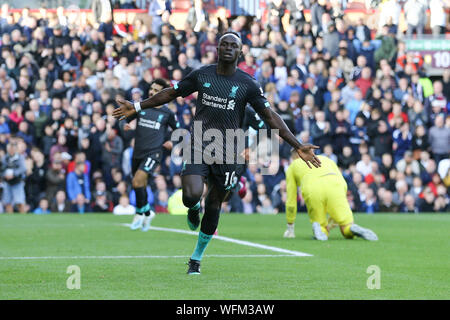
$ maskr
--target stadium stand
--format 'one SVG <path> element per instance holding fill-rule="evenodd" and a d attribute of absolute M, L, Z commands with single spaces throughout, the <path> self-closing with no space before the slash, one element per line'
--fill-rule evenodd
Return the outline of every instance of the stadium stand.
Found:
<path fill-rule="evenodd" d="M 155 1 L 113 1 L 113 7 L 126 15 L 91 20 L 88 11 L 66 13 L 64 9 L 48 10 L 11 9 L 7 4 L 2 5 L 0 20 L 0 145 L 2 196 L 0 211 L 43 212 L 114 212 L 135 212 L 128 207 L 136 199 L 130 188 L 130 161 L 134 143 L 132 133 L 123 130 L 123 125 L 112 117 L 116 96 L 129 99 L 147 98 L 150 81 L 161 76 L 173 85 L 191 70 L 215 62 L 214 47 L 220 34 L 230 29 L 240 34 L 244 44 L 240 67 L 253 75 L 260 82 L 271 105 L 302 141 L 320 145 L 320 152 L 336 161 L 348 183 L 348 198 L 355 212 L 449 212 L 450 162 L 450 61 L 445 67 L 445 57 L 431 67 L 430 57 L 409 51 L 407 34 L 416 39 L 421 39 L 419 32 L 423 26 L 424 39 L 441 42 L 448 47 L 448 2 L 441 0 L 380 1 L 376 10 L 372 2 L 330 1 L 259 1 L 261 17 L 234 15 L 230 8 L 217 7 L 210 2 L 202 8 L 202 0 L 191 3 L 187 0 Z M 289 147 L 281 141 L 279 166 L 269 175 L 262 175 L 256 165 L 250 165 L 246 173 L 248 193 L 242 201 L 236 193 L 223 208 L 223 212 L 264 213 L 285 212 L 286 186 L 284 171 L 289 163 Z M 162 213 L 166 213 L 170 197 L 180 189 L 180 167 L 167 151 L 149 190 L 149 201 Z M 188 128 L 195 113 L 195 98 L 191 96 L 171 102 L 168 107 L 175 112 L 183 127 Z M 418 27 L 416 16 L 428 16 L 426 25 Z M 232 1 L 216 1 L 216 6 L 229 6 Z M 299 209 L 305 211 L 303 199 L 299 198 Z M 139 9 L 130 16 L 125 9 Z M 376 15 L 378 23 L 369 18 Z"/>

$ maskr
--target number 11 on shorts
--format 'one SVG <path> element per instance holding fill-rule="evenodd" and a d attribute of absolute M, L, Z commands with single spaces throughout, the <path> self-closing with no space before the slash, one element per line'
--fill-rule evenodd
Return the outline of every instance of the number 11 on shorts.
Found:
<path fill-rule="evenodd" d="M 155 163 L 155 160 L 154 160 L 150 157 L 149 156 L 144 165 L 144 166 L 146 170 L 151 170 L 153 167 Z"/>

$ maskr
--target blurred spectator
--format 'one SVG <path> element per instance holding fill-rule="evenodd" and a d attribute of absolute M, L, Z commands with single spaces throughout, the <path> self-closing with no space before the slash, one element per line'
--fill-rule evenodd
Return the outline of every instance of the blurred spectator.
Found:
<path fill-rule="evenodd" d="M 411 170 L 411 173 L 415 175 L 416 176 L 420 175 L 420 165 L 418 161 L 413 158 L 413 153 L 409 150 L 405 152 L 403 159 L 399 160 L 396 164 L 396 169 L 400 172 L 405 172 L 408 166 Z"/>
<path fill-rule="evenodd" d="M 382 212 L 397 212 L 398 210 L 398 205 L 396 205 L 393 201 L 393 195 L 391 191 L 390 190 L 386 190 L 382 193 L 379 206 L 379 211 Z"/>
<path fill-rule="evenodd" d="M 355 85 L 361 90 L 361 93 L 363 97 L 367 97 L 366 96 L 368 90 L 372 85 L 371 73 L 371 69 L 368 67 L 364 67 L 361 71 L 361 76 L 355 81 Z"/>
<path fill-rule="evenodd" d="M 338 157 L 338 166 L 345 169 L 348 169 L 350 165 L 355 164 L 355 163 L 357 159 L 354 155 L 351 147 L 347 145 L 343 147 L 343 149 L 342 154 L 339 154 Z"/>
<path fill-rule="evenodd" d="M 275 213 L 270 198 L 264 198 L 261 203 L 261 205 L 257 205 L 256 210 L 258 213 L 267 214 L 271 214 Z"/>
<path fill-rule="evenodd" d="M 31 205 L 31 209 L 37 208 L 39 200 L 40 199 L 45 196 L 46 182 L 46 174 L 47 168 L 44 156 L 42 152 L 34 146 L 31 151 L 31 158 L 27 159 L 31 167 L 30 167 L 25 180 L 25 187 L 27 204 Z"/>
<path fill-rule="evenodd" d="M 66 198 L 66 194 L 64 190 L 60 190 L 56 192 L 55 196 L 51 198 L 47 197 L 49 199 L 51 199 L 50 211 L 53 213 L 62 213 L 69 212 L 72 210 L 71 205 L 67 199 Z"/>
<path fill-rule="evenodd" d="M 55 154 L 58 153 L 62 154 L 63 153 L 67 153 L 68 149 L 66 145 L 67 139 L 65 135 L 61 134 L 60 134 L 57 139 L 57 144 L 54 144 L 50 149 L 49 157 L 51 162 L 53 162 Z"/>
<path fill-rule="evenodd" d="M 352 146 L 355 153 L 357 152 L 358 148 L 358 146 L 362 144 L 360 143 L 366 142 L 368 141 L 367 130 L 367 129 L 364 125 L 364 119 L 359 116 L 355 118 L 355 123 L 352 127 L 351 125 L 350 133 L 350 137 L 349 141 Z"/>
<path fill-rule="evenodd" d="M 397 31 L 391 32 L 391 31 L 388 25 L 382 27 L 381 34 L 377 36 L 376 40 L 382 41 L 380 47 L 374 52 L 375 62 L 380 63 L 384 58 L 388 63 L 392 61 L 396 54 L 396 46 L 395 42 L 394 35 Z M 397 0 L 389 0 L 389 2 L 394 2 Z M 393 28 L 396 30 L 396 26 Z"/>
<path fill-rule="evenodd" d="M 48 201 L 46 198 L 41 198 L 39 202 L 39 206 L 35 209 L 34 209 L 33 213 L 36 214 L 50 214 L 49 206 Z"/>
<path fill-rule="evenodd" d="M 404 201 L 400 209 L 400 212 L 409 213 L 418 213 L 419 211 L 419 209 L 416 204 L 415 199 L 412 195 L 408 194 L 405 197 Z"/>
<path fill-rule="evenodd" d="M 408 26 L 406 34 L 407 36 L 411 36 L 415 30 L 418 37 L 422 35 L 426 19 L 426 7 L 421 0 L 407 0 L 404 5 L 404 11 L 406 22 Z"/>
<path fill-rule="evenodd" d="M 187 19 L 186 21 L 189 25 L 195 32 L 199 32 L 202 27 L 203 23 L 207 22 L 209 19 L 209 15 L 207 11 L 203 8 L 203 0 L 194 0 L 193 2 L 193 6 L 189 9 Z M 154 0 L 154 2 L 165 2 L 163 1 L 157 0 L 159 1 Z"/>
<path fill-rule="evenodd" d="M 70 211 L 73 212 L 81 214 L 83 214 L 91 211 L 89 207 L 89 200 L 81 193 L 79 193 L 76 197 L 74 201 L 73 203 L 72 201 L 72 207 Z"/>
<path fill-rule="evenodd" d="M 120 197 L 119 204 L 116 205 L 113 210 L 113 214 L 116 215 L 134 215 L 135 213 L 135 207 L 131 205 L 130 205 L 128 197 L 125 195 L 124 195 Z"/>
<path fill-rule="evenodd" d="M 392 137 L 392 133 L 388 131 L 388 124 L 384 121 L 382 120 L 377 122 L 378 125 L 377 130 L 373 137 L 372 141 L 374 148 L 374 153 L 375 157 L 381 158 L 382 155 L 388 153 L 392 153 L 392 144 L 393 140 Z"/>
<path fill-rule="evenodd" d="M 349 98 L 345 104 L 345 109 L 349 111 L 350 115 L 349 116 L 349 120 L 350 124 L 355 124 L 355 120 L 358 113 L 361 109 L 363 102 L 362 92 L 358 89 L 357 89 L 353 91 L 353 96 Z"/>
<path fill-rule="evenodd" d="M 408 122 L 404 122 L 400 127 L 401 128 L 397 129 L 393 132 L 393 137 L 394 163 L 396 163 L 402 158 L 406 151 L 411 149 L 412 141 L 412 135 L 410 131 L 409 130 L 409 124 Z"/>
<path fill-rule="evenodd" d="M 68 173 L 66 183 L 66 190 L 70 203 L 78 205 L 77 211 L 83 209 L 81 199 L 83 200 L 85 204 L 88 204 L 91 198 L 90 186 L 89 177 L 85 172 L 85 163 L 81 161 L 77 162 L 73 172 Z M 83 195 L 82 199 L 79 195 Z"/>
<path fill-rule="evenodd" d="M 443 159 L 449 158 L 450 152 L 450 126 L 444 126 L 444 115 L 438 115 L 435 120 L 434 126 L 430 128 L 429 133 L 429 142 L 431 146 L 431 150 L 436 163 L 439 163 Z"/>
<path fill-rule="evenodd" d="M 338 68 L 340 69 L 343 74 L 346 81 L 350 81 L 350 76 L 354 67 L 353 61 L 348 57 L 348 50 L 346 42 L 339 42 L 339 49 L 337 59 Z"/>
<path fill-rule="evenodd" d="M 325 6 L 327 1 L 323 0 L 312 0 L 313 4 L 311 6 L 311 19 L 312 31 L 315 36 L 316 36 L 322 31 L 322 17 L 326 10 Z"/>
<path fill-rule="evenodd" d="M 106 196 L 106 192 L 102 191 L 97 191 L 95 195 L 95 201 L 93 204 L 92 208 L 92 212 L 103 213 L 110 211 L 112 211 L 112 203 L 108 200 Z"/>
<path fill-rule="evenodd" d="M 337 162 L 337 157 L 333 152 L 333 148 L 331 144 L 328 144 L 324 146 L 322 155 L 327 157 L 334 161 L 336 164 Z"/>
<path fill-rule="evenodd" d="M 1 170 L 4 181 L 3 185 L 2 202 L 4 204 L 6 213 L 10 213 L 14 212 L 14 208 L 17 204 L 17 208 L 20 213 L 26 213 L 25 207 L 26 203 L 25 186 L 24 179 L 25 181 L 26 172 L 25 159 L 18 151 L 18 142 L 15 140 L 11 140 L 7 146 L 7 152 L 2 159 L 2 166 Z"/>
<path fill-rule="evenodd" d="M 377 199 L 374 192 L 372 188 L 367 188 L 364 195 L 365 198 L 361 205 L 361 211 L 367 213 L 371 214 L 379 211 L 379 207 L 378 204 Z"/>
<path fill-rule="evenodd" d="M 431 26 L 433 36 L 436 37 L 445 32 L 446 24 L 447 19 L 445 10 L 446 6 L 445 1 L 443 0 L 430 0 L 429 4 L 430 14 L 430 28 Z"/>
<path fill-rule="evenodd" d="M 330 124 L 325 118 L 325 113 L 322 111 L 317 111 L 315 116 L 316 120 L 316 122 L 312 124 L 311 129 L 311 136 L 315 145 L 318 145 L 322 150 L 324 146 L 331 143 L 331 128 Z"/>
<path fill-rule="evenodd" d="M 380 26 L 384 26 L 388 25 L 391 26 L 391 30 L 393 34 L 397 34 L 397 29 L 399 22 L 400 17 L 401 7 L 398 0 L 388 0 L 383 3 L 380 9 L 381 10 L 379 19 L 378 21 Z"/>
<path fill-rule="evenodd" d="M 155 207 L 155 212 L 158 213 L 168 213 L 168 202 L 169 196 L 167 191 L 163 190 L 162 189 L 159 193 L 158 191 L 157 200 L 154 207 Z"/>
<path fill-rule="evenodd" d="M 356 170 L 364 177 L 365 177 L 372 173 L 372 165 L 370 155 L 366 154 L 363 154 L 361 158 L 356 164 Z"/>

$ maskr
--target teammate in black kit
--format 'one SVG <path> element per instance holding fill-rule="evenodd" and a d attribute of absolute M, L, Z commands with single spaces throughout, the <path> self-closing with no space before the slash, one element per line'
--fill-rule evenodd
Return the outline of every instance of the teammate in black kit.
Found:
<path fill-rule="evenodd" d="M 199 274 L 202 256 L 217 227 L 222 203 L 243 172 L 246 164 L 227 163 L 226 158 L 227 153 L 233 155 L 234 150 L 226 150 L 226 144 L 213 138 L 214 142 L 204 141 L 203 133 L 209 129 L 217 129 L 225 138 L 227 129 L 231 131 L 242 128 L 246 106 L 248 102 L 270 128 L 279 130 L 279 135 L 291 145 L 308 166 L 320 167 L 320 161 L 315 155 L 313 150 L 319 147 L 311 145 L 302 145 L 290 131 L 280 116 L 271 109 L 269 102 L 265 99 L 262 89 L 257 81 L 245 72 L 237 68 L 237 61 L 242 52 L 242 41 L 236 33 L 228 32 L 220 38 L 218 46 L 218 63 L 205 66 L 193 71 L 176 85 L 172 88 L 168 88 L 141 103 L 133 103 L 126 101 L 118 100 L 120 107 L 114 110 L 113 116 L 120 119 L 130 117 L 142 109 L 153 108 L 166 103 L 180 96 L 186 97 L 194 92 L 198 92 L 196 111 L 193 125 L 191 129 L 191 140 L 192 152 L 190 158 L 190 163 L 186 163 L 182 172 L 183 203 L 188 209 L 188 224 L 191 229 L 196 229 L 200 223 L 200 200 L 203 193 L 204 181 L 207 180 L 208 190 L 205 201 L 205 211 L 201 222 L 201 226 L 196 247 L 189 261 L 188 274 Z M 214 156 L 203 157 L 203 152 L 208 153 L 211 149 L 211 144 L 214 151 Z"/>
<path fill-rule="evenodd" d="M 135 142 L 132 159 L 132 174 L 133 176 L 132 185 L 136 195 L 136 214 L 131 225 L 131 230 L 136 230 L 142 227 L 142 231 L 148 231 L 155 213 L 147 200 L 147 192 L 146 190 L 149 176 L 161 161 L 162 153 L 162 147 L 166 146 L 170 148 L 172 142 L 165 143 L 169 126 L 173 130 L 179 127 L 176 115 L 165 106 L 159 108 L 155 108 L 139 112 L 128 118 L 123 130 L 130 130 L 130 126 L 128 123 L 137 118 L 135 134 Z M 151 97 L 165 88 L 169 87 L 165 80 L 161 79 L 155 79 L 151 84 L 149 92 L 149 96 Z"/>

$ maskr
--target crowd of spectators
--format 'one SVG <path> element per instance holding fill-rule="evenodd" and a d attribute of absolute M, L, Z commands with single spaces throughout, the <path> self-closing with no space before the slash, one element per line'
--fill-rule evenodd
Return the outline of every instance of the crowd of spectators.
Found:
<path fill-rule="evenodd" d="M 195 68 L 215 62 L 218 36 L 226 30 L 237 32 L 243 40 L 243 53 L 238 66 L 259 81 L 272 108 L 277 111 L 300 140 L 321 146 L 318 152 L 332 158 L 342 170 L 348 184 L 348 198 L 354 211 L 373 212 L 443 212 L 449 210 L 450 162 L 450 70 L 445 70 L 442 77 L 430 78 L 423 67 L 423 59 L 405 50 L 392 16 L 377 30 L 370 30 L 362 18 L 353 24 L 347 20 L 338 1 L 311 0 L 311 21 L 307 21 L 301 10 L 290 16 L 289 23 L 283 26 L 282 19 L 289 9 L 282 0 L 268 3 L 268 18 L 265 24 L 251 17 L 228 18 L 223 7 L 210 16 L 202 7 L 202 1 L 196 1 L 188 16 L 184 30 L 176 30 L 169 22 L 170 12 L 163 7 L 150 26 L 137 19 L 130 24 L 108 19 L 97 25 L 75 21 L 59 10 L 55 13 L 41 9 L 36 17 L 25 7 L 18 20 L 3 4 L 0 20 L 0 148 L 2 192 L 1 212 L 98 212 L 133 213 L 135 197 L 130 184 L 131 158 L 134 142 L 132 130 L 123 130 L 124 124 L 111 117 L 118 96 L 135 101 L 147 98 L 151 80 L 163 77 L 173 85 Z M 224 211 L 251 213 L 276 213 L 285 211 L 286 187 L 284 171 L 289 163 L 290 147 L 281 140 L 279 166 L 269 175 L 262 175 L 257 165 L 249 165 L 246 173 L 248 193 L 242 201 L 236 194 L 223 206 Z M 149 201 L 160 212 L 167 212 L 169 197 L 181 188 L 180 167 L 167 151 L 148 189 Z M 195 96 L 177 99 L 167 106 L 177 114 L 182 127 L 188 128 L 195 113 Z M 303 200 L 299 197 L 300 209 L 305 209 Z M 301 6 L 302 0 L 287 4 Z"/>

